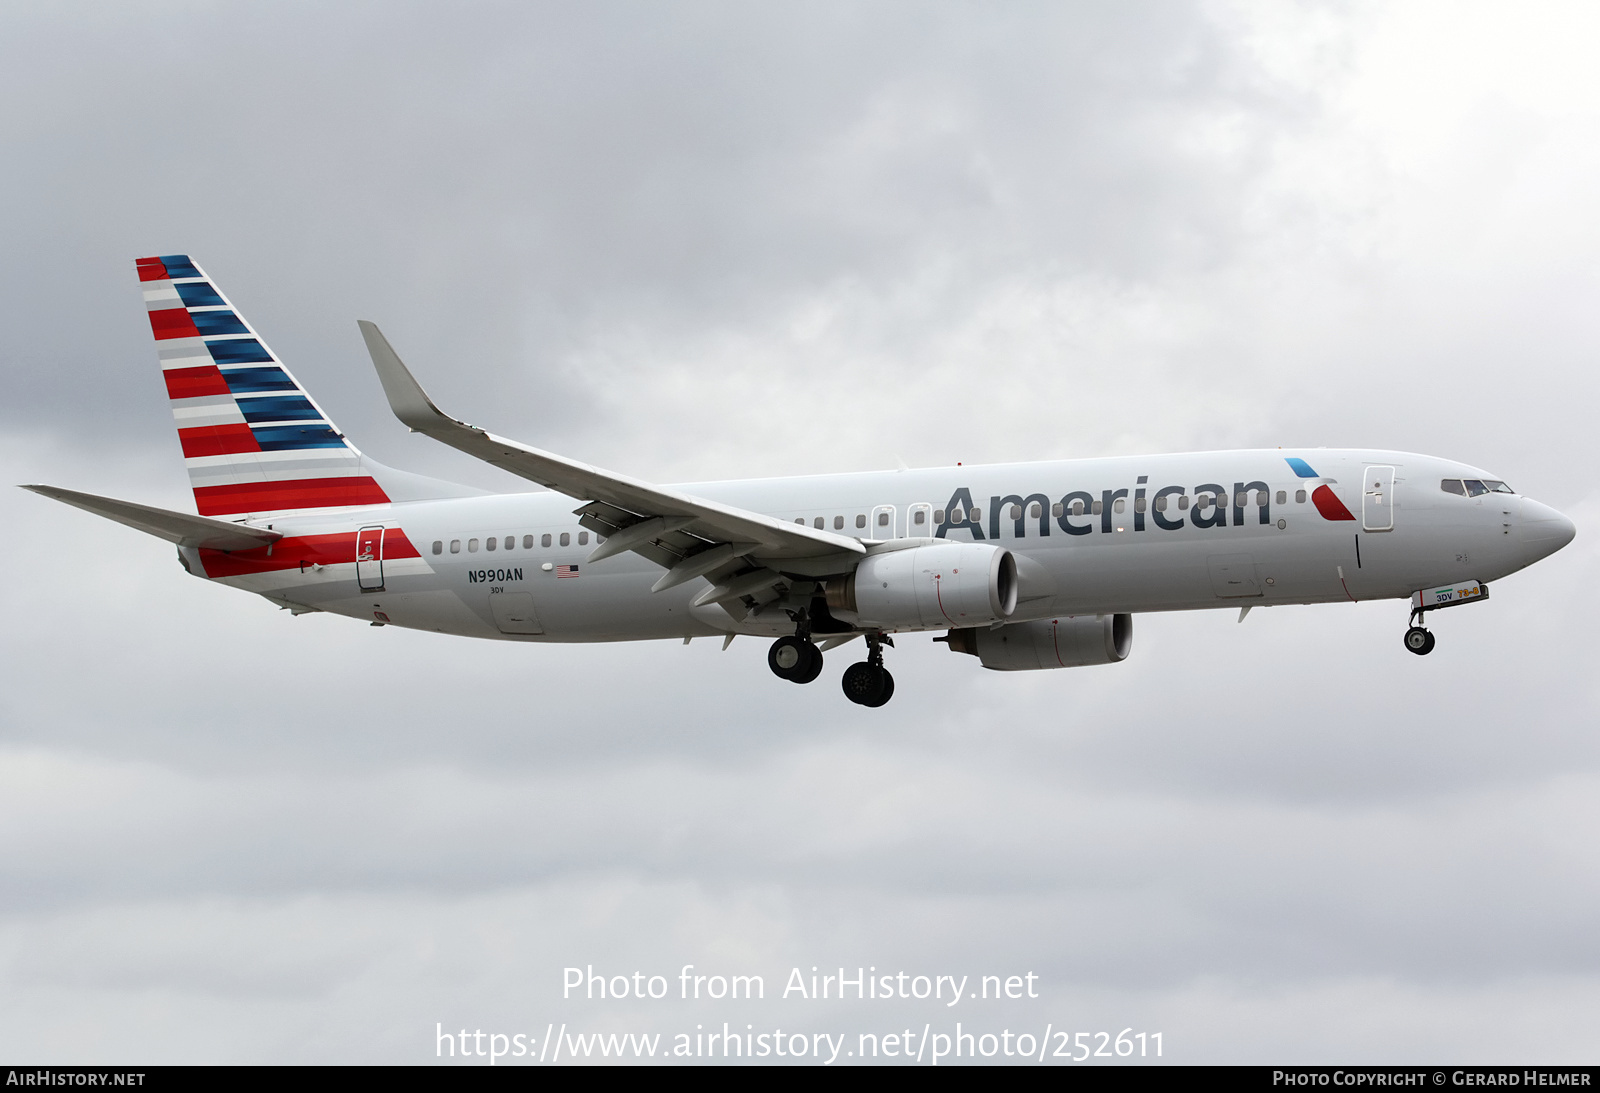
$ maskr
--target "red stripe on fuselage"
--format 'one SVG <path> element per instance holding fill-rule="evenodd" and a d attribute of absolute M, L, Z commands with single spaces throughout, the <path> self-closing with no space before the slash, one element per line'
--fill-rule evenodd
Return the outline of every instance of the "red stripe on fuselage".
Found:
<path fill-rule="evenodd" d="M 167 387 L 169 398 L 176 399 L 218 395 L 232 395 L 217 366 L 213 365 L 165 370 L 163 374 Z"/>
<path fill-rule="evenodd" d="M 188 337 L 198 337 L 199 333 L 187 309 L 182 307 L 150 311 L 148 314 L 155 339 L 160 340 Z"/>
<path fill-rule="evenodd" d="M 180 440 L 185 458 L 256 452 L 262 450 L 248 424 L 233 424 L 198 427 L 178 430 Z"/>
<path fill-rule="evenodd" d="M 272 544 L 270 556 L 266 547 L 231 552 L 209 549 L 200 549 L 200 558 L 206 577 L 215 578 L 255 574 L 306 568 L 313 565 L 353 564 L 356 560 L 356 528 L 346 532 L 285 538 Z M 383 560 L 388 561 L 421 557 L 419 553 L 400 528 L 388 528 L 383 536 Z"/>
<path fill-rule="evenodd" d="M 206 516 L 296 509 L 354 506 L 388 503 L 389 499 L 372 477 L 363 476 L 248 483 L 194 488 L 199 514 Z"/>

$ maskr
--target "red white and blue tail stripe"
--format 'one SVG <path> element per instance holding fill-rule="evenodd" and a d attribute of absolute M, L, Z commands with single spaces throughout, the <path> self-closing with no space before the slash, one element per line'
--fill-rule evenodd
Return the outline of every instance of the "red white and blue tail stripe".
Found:
<path fill-rule="evenodd" d="M 205 516 L 253 515 L 298 510 L 383 504 L 391 500 L 363 464 L 362 458 L 219 290 L 185 254 L 137 259 L 140 280 L 198 510 Z"/>

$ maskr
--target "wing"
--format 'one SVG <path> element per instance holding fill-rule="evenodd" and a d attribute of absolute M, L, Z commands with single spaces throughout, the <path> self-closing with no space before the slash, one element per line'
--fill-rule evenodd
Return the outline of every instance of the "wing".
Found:
<path fill-rule="evenodd" d="M 749 599 L 761 604 L 776 597 L 789 580 L 849 571 L 866 550 L 858 540 L 672 490 L 507 440 L 450 417 L 437 408 L 375 325 L 361 320 L 359 326 L 393 412 L 408 427 L 519 476 L 586 503 L 575 510 L 581 524 L 605 539 L 589 557 L 593 562 L 631 550 L 668 570 L 653 588 L 658 592 L 704 575 L 713 585 L 696 597 L 695 605 Z"/>
<path fill-rule="evenodd" d="M 216 549 L 224 551 L 253 549 L 270 545 L 284 536 L 275 531 L 165 510 L 160 508 L 43 485 L 23 485 L 22 488 L 88 511 L 181 546 Z"/>

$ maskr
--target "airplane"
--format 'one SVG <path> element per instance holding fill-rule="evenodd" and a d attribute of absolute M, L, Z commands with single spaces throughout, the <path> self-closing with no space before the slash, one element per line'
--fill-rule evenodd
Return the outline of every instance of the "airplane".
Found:
<path fill-rule="evenodd" d="M 930 468 L 660 486 L 500 437 L 441 412 L 375 325 L 358 323 L 390 408 L 405 426 L 545 488 L 545 492 L 493 493 L 385 467 L 356 449 L 207 275 L 184 254 L 135 261 L 198 512 L 193 515 L 39 484 L 22 487 L 172 542 L 188 574 L 258 594 L 291 613 L 328 612 L 369 622 L 470 637 L 527 642 L 604 642 L 746 635 L 772 639 L 767 662 L 777 678 L 804 685 L 819 678 L 825 652 L 862 638 L 867 658 L 845 668 L 840 685 L 852 703 L 881 708 L 895 691 L 883 654 L 897 635 L 944 631 L 933 639 L 995 671 L 1041 670 L 1122 662 L 1131 652 L 1133 614 L 1149 612 L 1260 607 L 1410 598 L 1405 647 L 1419 656 L 1433 651 L 1432 612 L 1487 599 L 1490 583 L 1547 557 L 1575 538 L 1571 520 L 1479 468 L 1431 456 L 1384 450 L 1267 449 Z"/>

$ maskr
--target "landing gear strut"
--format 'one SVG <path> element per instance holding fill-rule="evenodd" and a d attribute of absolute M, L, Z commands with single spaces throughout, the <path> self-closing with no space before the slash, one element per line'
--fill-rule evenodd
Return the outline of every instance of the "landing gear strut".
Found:
<path fill-rule="evenodd" d="M 1435 636 L 1421 625 L 1423 613 L 1420 607 L 1414 607 L 1411 614 L 1409 627 L 1403 640 L 1408 651 L 1418 655 L 1426 655 L 1434 649 L 1436 642 Z"/>
<path fill-rule="evenodd" d="M 884 644 L 893 645 L 892 639 L 885 634 L 870 633 L 865 636 L 869 649 L 869 657 L 867 661 L 854 664 L 847 668 L 842 679 L 842 688 L 846 696 L 854 703 L 873 708 L 880 707 L 887 703 L 894 693 L 894 681 L 892 675 L 884 668 L 882 648 Z"/>

